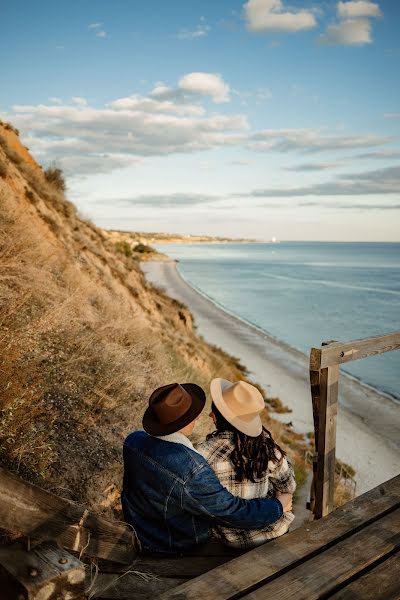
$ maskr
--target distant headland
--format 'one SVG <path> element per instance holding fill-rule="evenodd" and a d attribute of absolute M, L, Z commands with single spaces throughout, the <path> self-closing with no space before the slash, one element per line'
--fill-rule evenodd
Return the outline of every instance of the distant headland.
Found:
<path fill-rule="evenodd" d="M 154 233 L 134 232 L 115 230 L 108 230 L 109 235 L 116 240 L 119 238 L 129 239 L 133 242 L 145 244 L 170 243 L 255 243 L 260 240 L 253 239 L 221 237 L 217 236 L 166 233 Z"/>

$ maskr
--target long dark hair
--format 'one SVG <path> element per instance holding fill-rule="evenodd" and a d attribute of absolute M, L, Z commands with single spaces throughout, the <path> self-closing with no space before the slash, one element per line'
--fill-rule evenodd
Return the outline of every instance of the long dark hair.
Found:
<path fill-rule="evenodd" d="M 216 431 L 211 434 L 208 437 L 217 435 L 221 432 L 228 431 L 234 433 L 234 449 L 229 457 L 234 467 L 236 480 L 240 482 L 247 479 L 255 483 L 255 478 L 260 479 L 268 469 L 268 463 L 270 460 L 275 464 L 280 460 L 276 455 L 277 449 L 284 458 L 285 453 L 273 439 L 271 434 L 264 426 L 260 435 L 256 437 L 249 436 L 241 432 L 225 419 L 212 401 L 211 409 L 216 418 Z"/>

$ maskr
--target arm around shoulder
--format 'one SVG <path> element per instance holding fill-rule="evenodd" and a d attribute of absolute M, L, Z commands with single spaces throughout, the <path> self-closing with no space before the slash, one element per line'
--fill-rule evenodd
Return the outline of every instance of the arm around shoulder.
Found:
<path fill-rule="evenodd" d="M 294 470 L 291 460 L 285 456 L 282 456 L 280 453 L 276 455 L 279 459 L 278 463 L 275 463 L 273 470 L 269 474 L 269 480 L 271 484 L 276 492 L 293 494 L 296 489 L 296 482 Z"/>
<path fill-rule="evenodd" d="M 223 487 L 212 469 L 208 464 L 204 463 L 192 476 L 186 483 L 184 490 L 183 508 L 194 514 L 208 518 L 221 525 L 242 529 L 256 529 L 263 528 L 277 521 L 283 514 L 282 504 L 275 498 L 259 498 L 247 500 L 234 496 Z"/>

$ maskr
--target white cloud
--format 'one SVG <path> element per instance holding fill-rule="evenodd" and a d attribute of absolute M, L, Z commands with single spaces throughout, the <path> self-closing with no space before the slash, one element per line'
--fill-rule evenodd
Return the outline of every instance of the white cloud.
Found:
<path fill-rule="evenodd" d="M 120 110 L 141 111 L 151 113 L 159 113 L 185 115 L 196 115 L 200 116 L 205 114 L 205 109 L 200 105 L 187 103 L 183 101 L 180 102 L 178 97 L 174 102 L 169 99 L 175 96 L 168 95 L 167 92 L 163 93 L 156 91 L 163 86 L 158 86 L 150 93 L 157 99 L 135 95 L 115 100 L 109 105 L 115 109 Z M 171 89 L 164 86 L 166 91 Z"/>
<path fill-rule="evenodd" d="M 164 101 L 169 100 L 182 105 L 186 104 L 195 96 L 201 98 L 205 96 L 211 97 L 215 103 L 222 103 L 230 101 L 230 86 L 222 78 L 219 74 L 203 72 L 192 72 L 181 77 L 176 87 L 170 87 L 161 82 L 157 83 L 149 95 L 159 101 Z"/>
<path fill-rule="evenodd" d="M 249 137 L 249 148 L 253 150 L 264 152 L 273 151 L 283 152 L 298 151 L 309 153 L 313 152 L 345 150 L 357 148 L 367 148 L 385 144 L 393 140 L 389 137 L 385 137 L 365 134 L 363 135 L 327 135 L 316 129 L 267 129 L 258 132 Z"/>
<path fill-rule="evenodd" d="M 3 113 L 4 119 L 12 121 L 21 131 L 24 140 L 42 163 L 57 159 L 69 174 L 105 172 L 131 164 L 140 157 L 166 155 L 176 153 L 190 153 L 240 143 L 245 138 L 244 131 L 248 127 L 246 117 L 241 115 L 208 114 L 201 105 L 188 103 L 184 97 L 172 101 L 140 96 L 131 96 L 117 99 L 103 108 L 94 108 L 84 104 L 80 97 L 75 97 L 75 104 L 21 105 L 13 106 L 13 113 Z"/>
<path fill-rule="evenodd" d="M 93 30 L 96 36 L 101 38 L 105 38 L 107 37 L 107 33 L 106 32 L 103 28 L 103 23 L 101 22 L 95 22 L 88 25 L 88 29 Z"/>
<path fill-rule="evenodd" d="M 212 202 L 220 200 L 220 197 L 213 195 L 188 192 L 188 193 L 179 193 L 161 194 L 146 194 L 123 199 L 117 199 L 117 203 L 124 205 L 128 205 L 132 204 L 137 205 L 154 207 L 193 206 Z M 112 204 L 115 205 L 115 200 Z"/>
<path fill-rule="evenodd" d="M 141 161 L 136 157 L 131 157 L 123 155 L 120 156 L 116 155 L 101 154 L 83 155 L 76 154 L 71 156 L 65 155 L 56 161 L 66 173 L 74 177 L 85 176 L 89 173 L 94 173 L 98 174 L 102 173 L 106 174 L 117 169 L 126 168 L 136 164 Z"/>
<path fill-rule="evenodd" d="M 245 14 L 248 29 L 255 32 L 266 31 L 289 32 L 294 32 L 306 29 L 310 29 L 316 26 L 316 20 L 313 12 L 306 10 L 301 10 L 291 11 L 284 8 L 281 0 L 248 0 L 244 5 Z"/>
<path fill-rule="evenodd" d="M 359 0 L 355 1 L 349 1 L 347 2 L 339 1 L 337 5 L 337 10 L 339 18 L 344 19 L 348 19 L 364 17 L 378 17 L 382 15 L 381 11 L 378 4 L 369 1 L 363 0 Z"/>
<path fill-rule="evenodd" d="M 62 99 L 58 97 L 50 97 L 49 96 L 48 101 L 55 104 L 62 104 Z"/>
<path fill-rule="evenodd" d="M 78 106 L 87 106 L 88 103 L 86 98 L 81 97 L 72 97 L 71 99 L 73 103 L 74 104 Z"/>
<path fill-rule="evenodd" d="M 319 42 L 328 45 L 364 45 L 372 42 L 371 31 L 372 28 L 369 19 L 348 19 L 336 24 L 329 25 L 325 33 L 319 36 Z"/>
<path fill-rule="evenodd" d="M 360 154 L 355 158 L 368 159 L 380 159 L 384 160 L 400 158 L 400 150 L 386 149 L 388 150 L 384 150 Z"/>
<path fill-rule="evenodd" d="M 203 38 L 207 36 L 211 28 L 207 23 L 205 17 L 201 16 L 198 24 L 194 30 L 182 29 L 176 35 L 177 38 L 183 40 L 190 40 Z"/>
<path fill-rule="evenodd" d="M 307 172 L 318 171 L 329 170 L 336 167 L 340 166 L 340 163 L 333 162 L 331 163 L 305 163 L 292 166 L 286 168 L 286 170 L 298 172 Z"/>
<path fill-rule="evenodd" d="M 203 96 L 210 96 L 215 103 L 222 103 L 230 101 L 230 90 L 229 86 L 222 78 L 219 74 L 208 73 L 204 72 L 194 72 L 186 75 L 181 78 L 178 83 L 179 89 L 188 93 Z"/>
<path fill-rule="evenodd" d="M 272 93 L 270 89 L 266 88 L 260 88 L 256 91 L 255 95 L 256 99 L 261 102 L 266 100 L 270 100 L 272 97 Z"/>
<path fill-rule="evenodd" d="M 319 42 L 323 44 L 334 45 L 362 45 L 372 43 L 371 30 L 372 32 L 371 18 L 383 16 L 378 4 L 364 0 L 356 0 L 347 2 L 339 1 L 337 5 L 337 12 L 339 21 L 328 26 L 325 32 L 319 36 Z"/>
<path fill-rule="evenodd" d="M 232 165 L 237 166 L 247 166 L 251 165 L 251 161 L 245 160 L 233 160 L 229 163 Z"/>
<path fill-rule="evenodd" d="M 398 113 L 385 113 L 384 116 L 385 119 L 400 119 L 400 112 L 396 112 Z"/>
<path fill-rule="evenodd" d="M 333 180 L 328 182 L 312 184 L 308 186 L 300 186 L 292 188 L 283 187 L 278 188 L 255 189 L 248 196 L 257 198 L 268 197 L 290 197 L 313 196 L 370 195 L 373 194 L 397 194 L 400 186 L 400 167 L 387 167 L 387 168 L 359 173 L 343 174 Z"/>

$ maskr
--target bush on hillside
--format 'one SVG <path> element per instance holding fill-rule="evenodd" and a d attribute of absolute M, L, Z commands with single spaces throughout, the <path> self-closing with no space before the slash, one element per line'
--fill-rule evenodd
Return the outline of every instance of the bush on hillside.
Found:
<path fill-rule="evenodd" d="M 7 169 L 6 164 L 2 161 L 0 161 L 0 177 L 5 178 L 7 174 Z"/>
<path fill-rule="evenodd" d="M 116 242 L 114 246 L 116 251 L 124 255 L 128 258 L 132 256 L 132 248 L 130 244 L 126 241 L 125 240 L 121 240 L 117 242 Z"/>
<path fill-rule="evenodd" d="M 13 131 L 18 137 L 20 133 L 18 129 L 13 126 L 9 123 L 5 123 L 4 126 L 6 130 L 8 130 Z"/>
<path fill-rule="evenodd" d="M 54 166 L 50 166 L 44 171 L 45 177 L 48 183 L 57 190 L 61 192 L 66 192 L 66 184 L 63 172 L 60 168 Z"/>
<path fill-rule="evenodd" d="M 156 252 L 156 250 L 150 246 L 140 243 L 136 245 L 135 245 L 133 249 L 134 252 L 142 253 L 143 254 L 148 253 L 152 253 Z"/>

